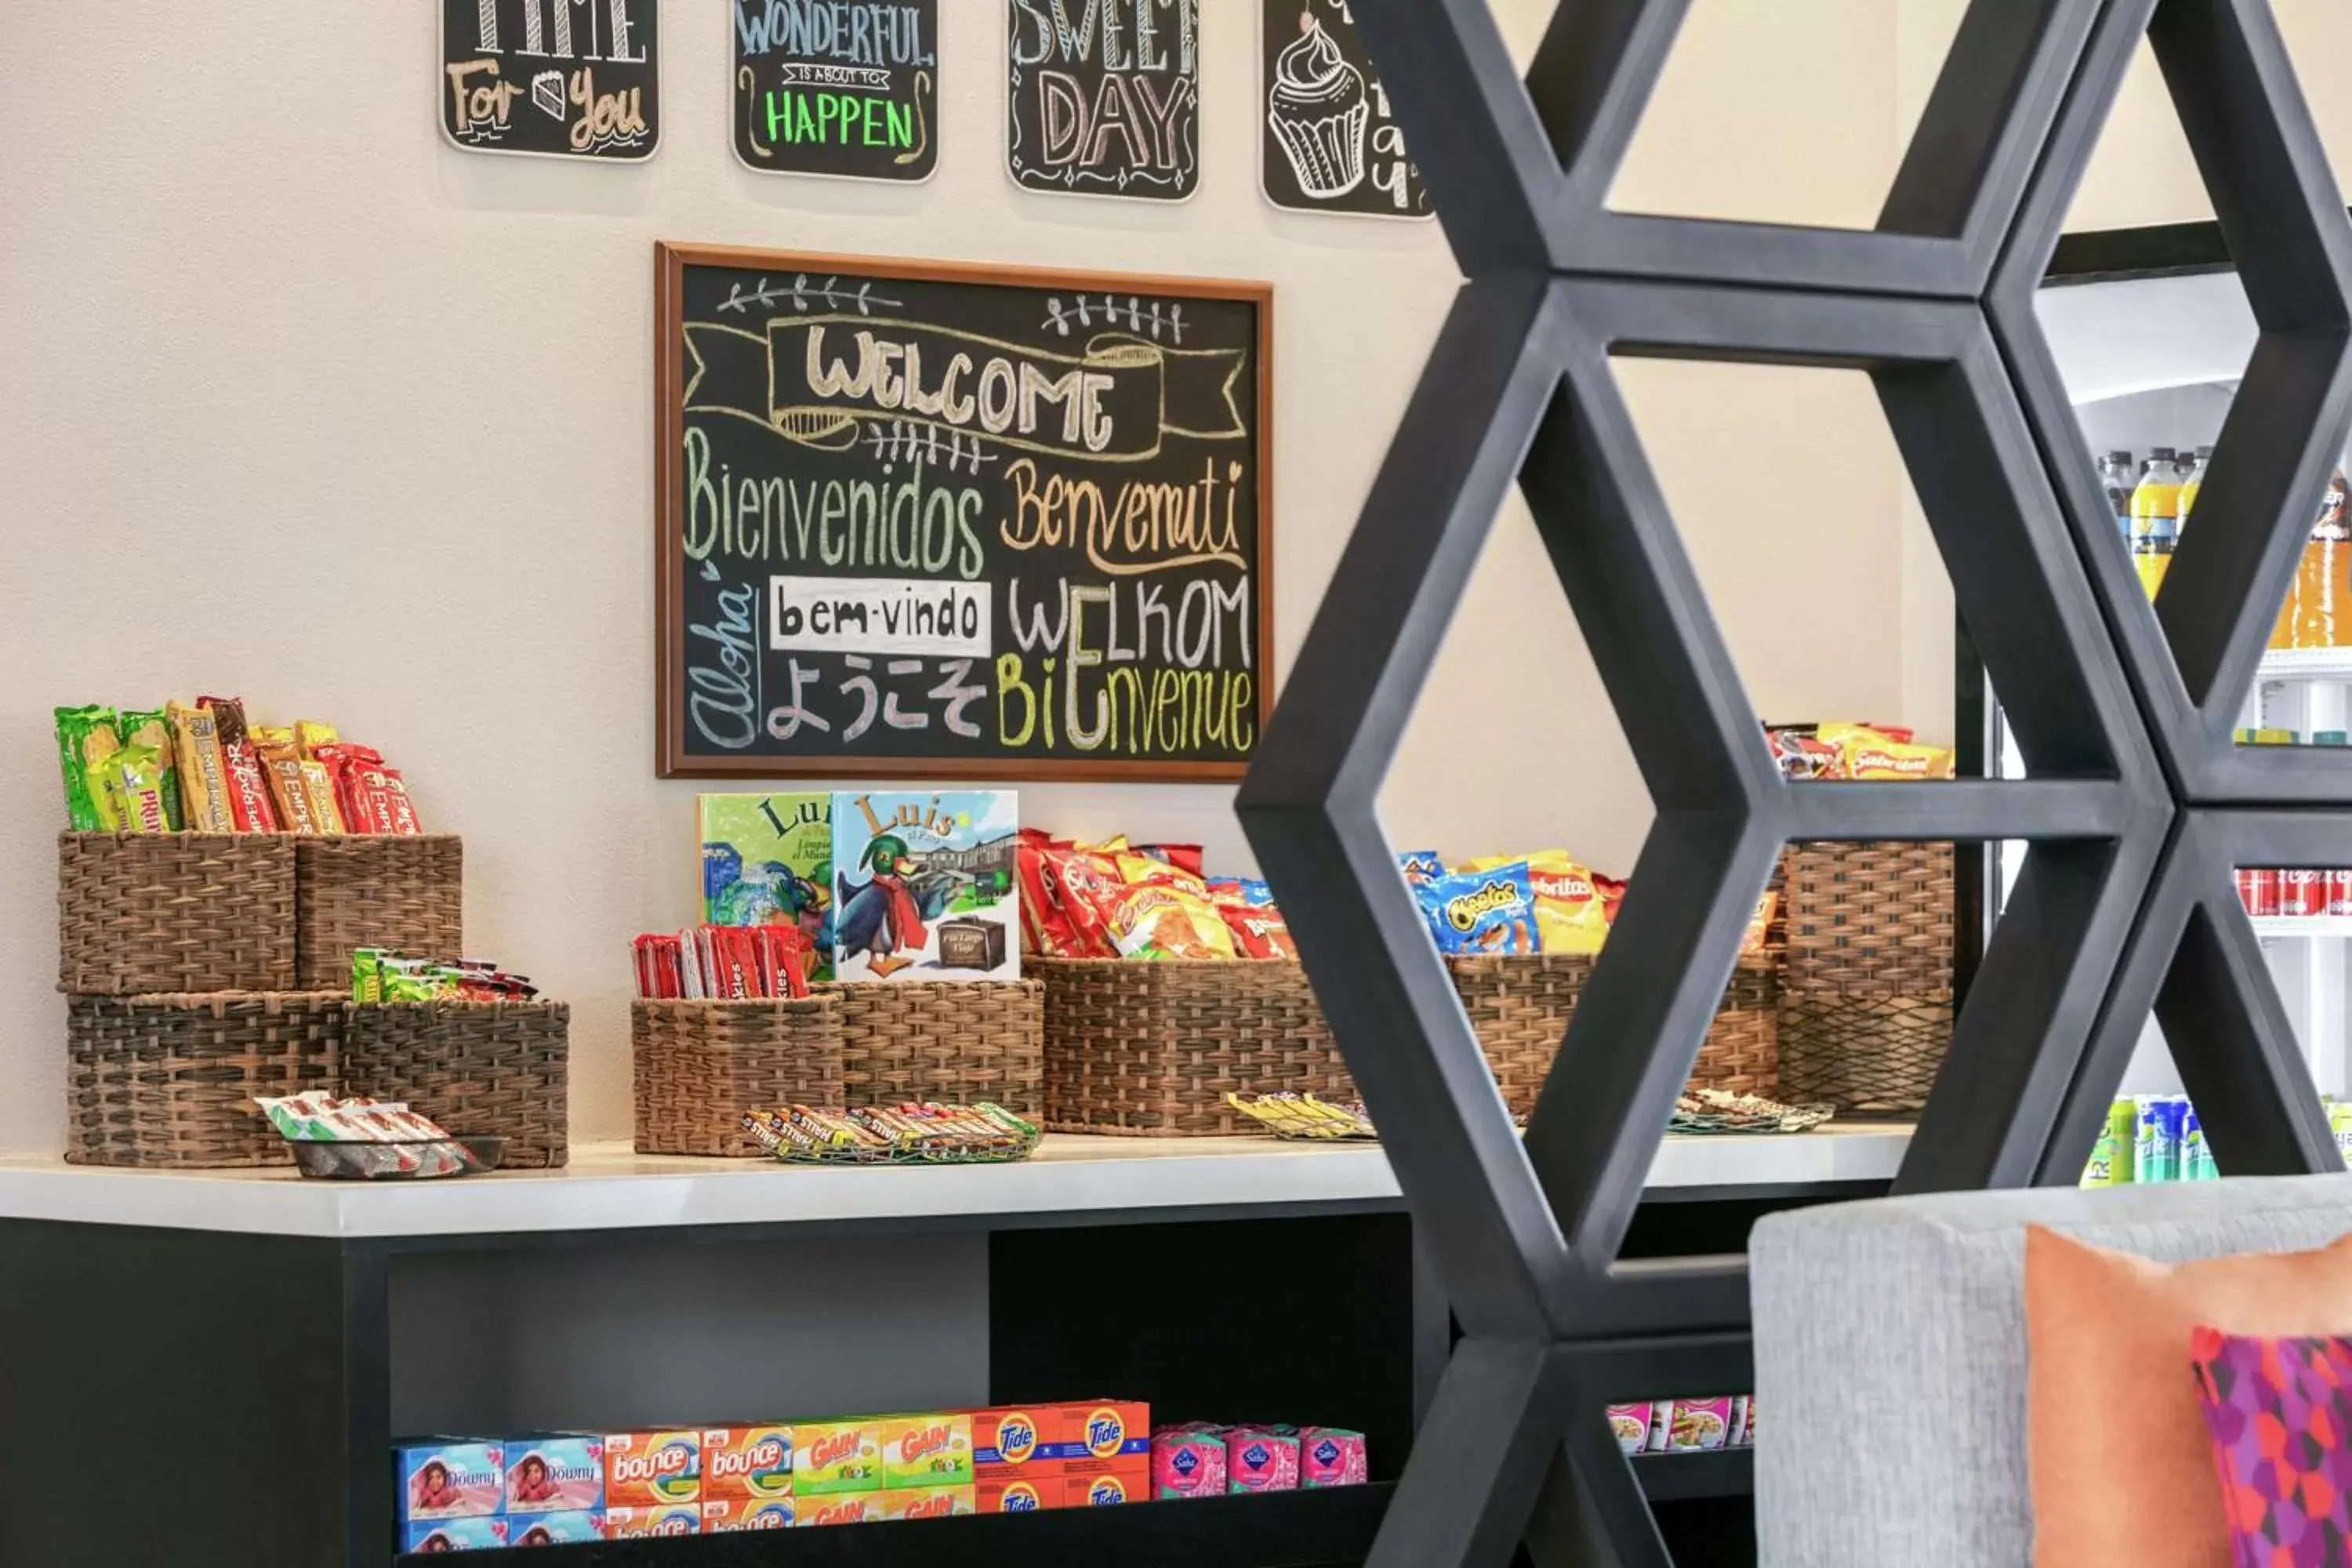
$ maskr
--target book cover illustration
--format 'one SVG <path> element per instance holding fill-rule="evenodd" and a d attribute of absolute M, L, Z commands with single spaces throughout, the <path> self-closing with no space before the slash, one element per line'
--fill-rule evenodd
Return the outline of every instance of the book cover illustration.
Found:
<path fill-rule="evenodd" d="M 835 796 L 835 972 L 841 981 L 1018 980 L 1017 795 L 1013 792 L 854 792 Z"/>
<path fill-rule="evenodd" d="M 725 926 L 794 925 L 810 937 L 817 958 L 812 981 L 833 979 L 834 922 L 834 795 L 814 793 L 789 795 L 703 795 L 698 801 L 703 871 L 704 923 Z"/>

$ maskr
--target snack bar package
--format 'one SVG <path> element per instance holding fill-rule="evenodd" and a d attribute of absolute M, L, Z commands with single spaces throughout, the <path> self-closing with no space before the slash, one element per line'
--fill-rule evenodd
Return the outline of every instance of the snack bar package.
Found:
<path fill-rule="evenodd" d="M 173 702 L 164 709 L 173 733 L 184 824 L 189 831 L 225 833 L 235 830 L 226 759 L 219 742 L 217 723 L 213 714 L 200 708 L 190 709 Z"/>
<path fill-rule="evenodd" d="M 505 1510 L 509 1515 L 600 1511 L 604 1506 L 604 1468 L 602 1439 L 580 1435 L 550 1435 L 507 1439 Z"/>
<path fill-rule="evenodd" d="M 119 750 L 92 767 L 92 792 L 99 796 L 100 817 L 111 817 L 115 828 L 134 833 L 160 834 L 171 831 L 166 808 L 165 786 L 170 773 L 163 753 L 149 746 L 131 745 Z"/>
<path fill-rule="evenodd" d="M 198 708 L 211 714 L 217 731 L 219 752 L 226 773 L 227 799 L 234 831 L 262 834 L 278 830 L 278 824 L 260 760 L 253 745 L 241 700 L 230 698 L 199 697 Z"/>
<path fill-rule="evenodd" d="M 503 1444 L 463 1439 L 418 1439 L 395 1448 L 399 1516 L 402 1522 L 489 1517 L 500 1514 L 504 1502 L 505 1470 Z"/>
<path fill-rule="evenodd" d="M 163 831 L 178 832 L 184 828 L 183 805 L 177 776 L 175 745 L 173 730 L 163 710 L 140 712 L 124 712 L 121 717 L 121 730 L 126 748 L 144 748 L 157 754 L 158 785 L 162 797 Z"/>
<path fill-rule="evenodd" d="M 1449 873 L 1412 884 L 1440 952 L 1447 956 L 1532 953 L 1538 951 L 1528 867 L 1521 860 L 1481 871 Z"/>
<path fill-rule="evenodd" d="M 89 771 L 93 759 L 91 742 L 93 736 L 103 736 L 96 757 L 100 760 L 121 746 L 115 710 L 103 707 L 59 708 L 53 710 L 69 827 L 74 831 L 93 832 L 104 827 L 89 788 Z"/>

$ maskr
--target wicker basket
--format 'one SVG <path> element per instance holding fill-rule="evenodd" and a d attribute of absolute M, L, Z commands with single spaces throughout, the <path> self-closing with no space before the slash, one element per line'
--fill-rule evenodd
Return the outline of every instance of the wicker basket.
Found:
<path fill-rule="evenodd" d="M 991 1100 L 1025 1118 L 1045 1113 L 1045 988 L 1037 980 L 1013 982 L 862 982 L 818 988 L 839 997 L 845 1105 L 854 1107 L 929 1100 L 954 1105 Z"/>
<path fill-rule="evenodd" d="M 75 997 L 68 1003 L 68 1130 L 66 1160 L 76 1164 L 194 1169 L 289 1164 L 288 1146 L 251 1102 L 257 1098 L 331 1088 L 347 1005 L 339 994 L 235 994 Z"/>
<path fill-rule="evenodd" d="M 1808 842 L 1791 847 L 1783 859 L 1786 948 L 1779 1007 L 1783 1096 L 1793 1100 L 1827 1102 L 1853 1113 L 1908 1114 L 1922 1109 L 1948 1047 L 1953 1020 L 1953 851 L 1950 843 Z"/>
<path fill-rule="evenodd" d="M 568 1162 L 568 1005 L 547 1002 L 442 1002 L 351 1005 L 345 1030 L 341 1080 L 345 1094 L 406 1102 L 456 1136 L 503 1136 L 508 1142 L 503 1163 L 509 1167 L 561 1167 Z"/>
<path fill-rule="evenodd" d="M 1598 959 L 1591 955 L 1558 953 L 1465 957 L 1448 960 L 1457 991 L 1505 1100 L 1514 1116 L 1529 1114 L 1557 1055 L 1579 997 Z M 1778 1054 L 1777 964 L 1769 953 L 1741 956 L 1688 1082 L 1690 1086 L 1775 1097 L 1783 1087 Z"/>
<path fill-rule="evenodd" d="M 416 955 L 447 959 L 458 956 L 463 945 L 462 839 L 455 835 L 302 837 L 295 838 L 295 982 L 304 989 L 343 989 L 352 984 L 351 953 L 358 946 L 395 949 Z"/>
<path fill-rule="evenodd" d="M 767 1152 L 740 1126 L 747 1110 L 799 1103 L 832 1108 L 844 1100 L 840 1004 L 829 993 L 805 1000 L 640 1000 L 632 1009 L 636 1151 L 642 1154 L 757 1157 Z"/>
<path fill-rule="evenodd" d="M 1353 1100 L 1357 1094 L 1301 966 L 1294 962 L 1163 962 L 1025 959 L 1045 984 L 1046 1125 L 1055 1131 L 1150 1136 L 1197 1136 L 1254 1133 L 1263 1130 L 1223 1103 L 1224 1093 L 1308 1092 L 1334 1100 Z"/>
<path fill-rule="evenodd" d="M 295 987 L 295 858 L 290 838 L 275 835 L 67 833 L 59 836 L 59 988 L 68 994 L 120 995 L 231 992 L 289 992 Z"/>

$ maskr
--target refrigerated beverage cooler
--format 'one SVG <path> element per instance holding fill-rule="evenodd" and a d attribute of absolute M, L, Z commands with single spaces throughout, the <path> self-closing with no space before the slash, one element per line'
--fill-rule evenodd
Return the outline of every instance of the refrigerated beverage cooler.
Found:
<path fill-rule="evenodd" d="M 2196 505 L 2208 458 L 2257 341 L 2257 324 L 2215 226 L 2195 226 L 2070 237 L 2036 305 L 2080 424 L 2082 462 L 2097 469 L 2116 518 L 2111 547 L 2125 554 L 2151 598 L 2161 585 L 2181 537 L 2199 526 Z M 2311 500 L 2312 529 L 2238 723 L 2241 745 L 2340 746 L 2352 740 L 2352 529 L 2342 468 Z M 2352 1099 L 2347 1048 L 2352 1031 L 2352 854 L 2342 867 L 2247 868 L 2238 873 L 2239 891 L 2318 1089 L 2334 1101 Z M 2113 1117 L 2085 1173 L 2085 1182 L 2199 1179 L 2214 1174 L 2159 1028 L 2151 1018 L 2142 1034 Z M 1985 771 L 2007 778 L 2023 773 L 1994 694 L 1982 691 L 1980 666 L 1963 658 L 1962 715 L 1981 717 Z M 1978 896 L 1987 921 L 1997 920 L 2024 846 L 1989 846 Z M 2340 1143 L 2352 1144 L 2352 1107 L 2336 1118 Z"/>

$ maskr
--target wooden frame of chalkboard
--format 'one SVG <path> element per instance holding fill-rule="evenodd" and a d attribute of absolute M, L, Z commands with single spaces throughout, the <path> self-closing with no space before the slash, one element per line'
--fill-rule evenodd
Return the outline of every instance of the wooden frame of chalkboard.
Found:
<path fill-rule="evenodd" d="M 689 748 L 687 592 L 688 322 L 689 274 L 698 269 L 752 272 L 810 290 L 848 300 L 867 284 L 906 283 L 1053 291 L 1082 309 L 1123 303 L 1132 321 L 1138 301 L 1213 301 L 1244 306 L 1255 318 L 1246 352 L 1255 357 L 1246 427 L 1236 434 L 1248 442 L 1254 530 L 1242 566 L 1255 602 L 1247 611 L 1250 749 L 1274 709 L 1274 558 L 1273 287 L 1270 283 L 1130 274 L 1071 272 L 1017 266 L 782 252 L 746 247 L 657 242 L 656 248 L 656 763 L 663 778 L 892 778 L 1027 782 L 1208 783 L 1238 781 L 1248 770 L 1248 755 L 1217 759 L 1024 755 L 1013 752 L 914 754 L 718 752 Z M 754 635 L 746 658 L 754 668 L 765 649 Z"/>

